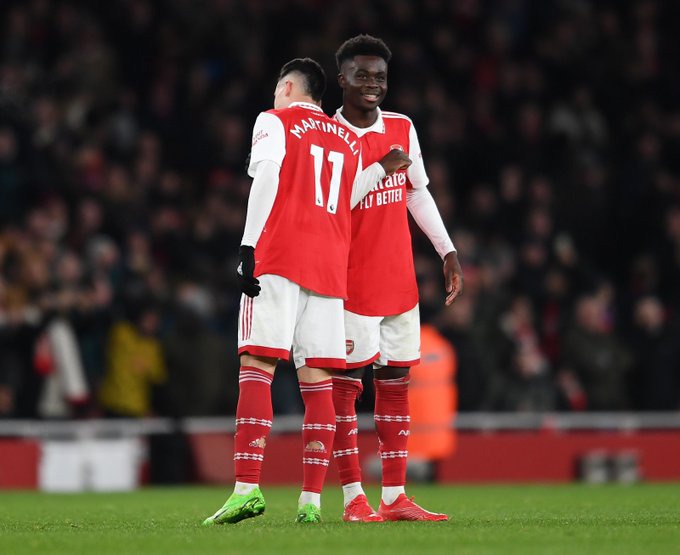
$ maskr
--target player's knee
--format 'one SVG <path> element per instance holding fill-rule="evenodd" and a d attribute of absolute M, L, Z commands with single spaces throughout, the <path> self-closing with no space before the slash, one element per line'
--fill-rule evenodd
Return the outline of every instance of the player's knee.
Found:
<path fill-rule="evenodd" d="M 365 374 L 365 366 L 360 368 L 351 369 L 349 370 L 336 372 L 335 375 L 350 378 L 362 380 Z"/>
<path fill-rule="evenodd" d="M 265 371 L 273 375 L 275 371 L 278 360 L 278 358 L 272 357 L 268 357 L 256 356 L 245 353 L 240 356 L 240 365 L 252 367 Z"/>
<path fill-rule="evenodd" d="M 403 378 L 409 375 L 410 367 L 405 367 L 383 366 L 385 367 L 376 368 L 374 371 L 374 375 L 376 379 L 381 380 L 385 380 L 398 379 Z"/>

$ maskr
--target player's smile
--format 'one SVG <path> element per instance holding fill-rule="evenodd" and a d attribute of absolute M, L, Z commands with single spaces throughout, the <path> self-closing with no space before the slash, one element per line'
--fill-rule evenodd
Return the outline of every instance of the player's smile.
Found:
<path fill-rule="evenodd" d="M 347 100 L 361 110 L 373 111 L 383 100 L 387 91 L 387 64 L 382 58 L 375 56 L 368 56 L 358 55 L 343 69 L 340 85 L 345 89 Z"/>
<path fill-rule="evenodd" d="M 382 91 L 378 90 L 364 91 L 361 92 L 361 95 L 367 102 L 376 103 L 380 100 L 383 95 Z"/>

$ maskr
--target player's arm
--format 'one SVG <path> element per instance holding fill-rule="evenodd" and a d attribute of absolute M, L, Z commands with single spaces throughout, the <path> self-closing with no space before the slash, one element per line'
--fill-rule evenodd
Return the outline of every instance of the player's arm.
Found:
<path fill-rule="evenodd" d="M 361 156 L 360 158 L 353 186 L 351 198 L 351 206 L 352 210 L 383 178 L 392 174 L 401 169 L 407 168 L 411 165 L 411 161 L 405 153 L 397 149 L 393 149 L 379 161 L 372 164 L 366 168 L 362 170 Z"/>
<path fill-rule="evenodd" d="M 427 188 L 429 180 L 425 171 L 420 146 L 415 128 L 411 125 L 409 137 L 410 142 L 409 155 L 413 162 L 408 169 L 408 176 L 413 188 L 408 190 L 406 196 L 407 207 L 419 227 L 426 235 L 443 261 L 443 269 L 446 293 L 445 304 L 450 305 L 463 292 L 463 273 L 457 256 L 457 252 L 445 226 L 432 196 Z"/>
<path fill-rule="evenodd" d="M 419 227 L 426 235 L 443 261 L 443 271 L 445 278 L 445 286 L 447 294 L 444 304 L 449 305 L 463 292 L 463 275 L 455 247 L 448 233 L 432 196 L 426 186 L 418 189 L 409 189 L 406 194 L 407 207 Z"/>
<path fill-rule="evenodd" d="M 248 173 L 253 179 L 249 196 L 244 231 L 239 250 L 239 263 L 237 274 L 242 292 L 251 297 L 257 296 L 260 290 L 259 281 L 254 277 L 255 263 L 254 252 L 265 225 L 271 213 L 278 191 L 280 169 L 285 153 L 285 133 L 281 121 L 274 115 L 267 113 L 261 113 L 254 126 L 252 148 L 249 159 Z"/>

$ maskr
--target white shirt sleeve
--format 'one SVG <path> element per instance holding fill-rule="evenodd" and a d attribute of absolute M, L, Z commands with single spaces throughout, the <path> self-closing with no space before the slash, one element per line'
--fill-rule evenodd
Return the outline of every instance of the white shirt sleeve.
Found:
<path fill-rule="evenodd" d="M 265 112 L 259 114 L 253 129 L 251 152 L 248 173 L 249 177 L 255 177 L 257 168 L 260 162 L 264 160 L 269 160 L 281 167 L 286 151 L 285 132 L 283 124 L 280 119 L 273 114 Z"/>
<path fill-rule="evenodd" d="M 457 251 L 446 229 L 434 200 L 426 186 L 418 189 L 413 189 L 407 190 L 406 197 L 407 207 L 417 224 L 429 239 L 442 259 L 449 253 Z"/>
<path fill-rule="evenodd" d="M 280 167 L 272 160 L 262 160 L 257 166 L 249 195 L 244 233 L 241 241 L 241 245 L 256 247 L 265 225 L 269 217 L 277 195 L 279 180 Z"/>
<path fill-rule="evenodd" d="M 353 185 L 350 204 L 352 210 L 386 175 L 385 170 L 379 162 L 375 162 L 365 169 L 362 169 L 362 160 L 360 155 L 357 171 Z"/>
<path fill-rule="evenodd" d="M 418 189 L 428 186 L 429 180 L 425 170 L 422 153 L 417 134 L 414 126 L 411 122 L 409 133 L 409 150 L 408 155 L 412 162 L 407 171 L 407 175 L 414 189 Z"/>

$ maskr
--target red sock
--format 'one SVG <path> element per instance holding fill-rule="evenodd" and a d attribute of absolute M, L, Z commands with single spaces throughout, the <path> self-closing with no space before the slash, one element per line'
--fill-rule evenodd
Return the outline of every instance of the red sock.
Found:
<path fill-rule="evenodd" d="M 341 484 L 344 485 L 361 481 L 361 472 L 358 447 L 358 433 L 356 409 L 356 402 L 363 389 L 361 380 L 349 378 L 335 377 L 333 381 L 333 400 L 335 408 L 336 433 L 333 446 L 333 455 L 338 468 Z"/>
<path fill-rule="evenodd" d="M 305 406 L 305 411 L 302 435 L 303 443 L 303 491 L 321 493 L 330 458 L 335 431 L 335 412 L 333 404 L 333 394 L 332 379 L 314 383 L 300 382 L 300 388 Z"/>
<path fill-rule="evenodd" d="M 374 380 L 375 388 L 375 411 L 374 418 L 377 432 L 380 443 L 379 452 L 382 462 L 382 485 L 387 487 L 404 486 L 406 481 L 407 453 L 408 436 L 410 432 L 410 422 L 408 398 L 408 390 L 409 376 L 403 378 L 388 380 Z"/>
<path fill-rule="evenodd" d="M 259 484 L 261 470 L 265 446 L 272 425 L 273 413 L 271 397 L 271 384 L 273 376 L 267 372 L 254 367 L 241 366 L 239 377 L 239 387 L 240 391 L 236 414 L 236 433 L 234 443 L 234 461 L 236 481 L 248 483 Z"/>

